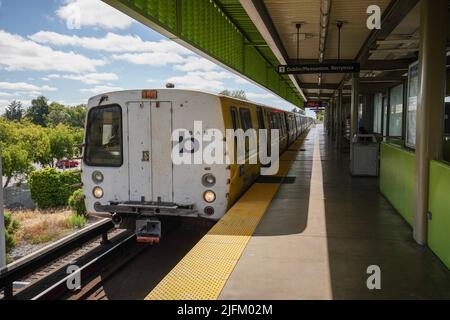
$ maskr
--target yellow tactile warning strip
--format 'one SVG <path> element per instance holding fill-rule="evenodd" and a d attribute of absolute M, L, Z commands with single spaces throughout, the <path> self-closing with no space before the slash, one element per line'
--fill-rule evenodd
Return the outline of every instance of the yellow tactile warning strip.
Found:
<path fill-rule="evenodd" d="M 162 280 L 147 296 L 145 300 L 212 300 L 217 299 L 252 235 L 279 187 L 279 183 L 263 184 L 255 183 L 238 201 Z M 278 176 L 286 176 L 293 159 L 292 155 L 288 156 L 286 151 L 281 158 Z M 302 138 L 290 146 L 291 150 L 300 148 L 304 138 Z"/>

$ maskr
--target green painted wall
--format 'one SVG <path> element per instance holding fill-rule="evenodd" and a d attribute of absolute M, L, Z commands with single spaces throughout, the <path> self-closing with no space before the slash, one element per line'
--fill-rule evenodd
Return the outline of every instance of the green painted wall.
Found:
<path fill-rule="evenodd" d="M 383 194 L 411 226 L 413 223 L 414 186 L 415 170 L 415 154 L 393 145 L 385 143 L 381 143 L 380 186 L 380 190 Z"/>
<path fill-rule="evenodd" d="M 450 166 L 440 162 L 435 161 L 431 161 L 430 166 L 429 204 L 429 210 L 432 214 L 432 218 L 428 224 L 428 245 L 439 258 L 450 268 Z"/>

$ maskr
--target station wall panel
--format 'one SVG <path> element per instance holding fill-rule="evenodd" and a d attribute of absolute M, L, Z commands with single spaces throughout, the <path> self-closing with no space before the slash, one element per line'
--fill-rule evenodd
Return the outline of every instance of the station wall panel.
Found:
<path fill-rule="evenodd" d="M 385 143 L 381 143 L 381 150 L 380 183 L 380 190 L 384 196 L 388 199 L 393 206 L 403 217 L 412 227 L 413 221 L 414 190 L 415 168 L 415 154 L 397 146 Z"/>
<path fill-rule="evenodd" d="M 450 268 L 450 198 L 449 194 L 450 190 L 450 166 L 441 162 L 435 161 L 431 161 L 430 166 L 429 199 L 429 211 L 432 215 L 432 219 L 428 223 L 428 245 L 435 254 Z"/>

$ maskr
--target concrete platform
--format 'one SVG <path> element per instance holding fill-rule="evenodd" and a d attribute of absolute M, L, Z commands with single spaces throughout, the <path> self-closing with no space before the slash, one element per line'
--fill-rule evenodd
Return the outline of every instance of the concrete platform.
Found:
<path fill-rule="evenodd" d="M 450 272 L 428 248 L 417 245 L 412 238 L 412 229 L 394 210 L 378 191 L 378 178 L 350 178 L 348 153 L 338 152 L 334 143 L 327 138 L 321 126 L 310 131 L 301 149 L 286 152 L 281 159 L 295 159 L 288 173 L 288 183 L 282 184 L 253 234 L 220 294 L 219 299 L 431 299 L 450 299 Z M 381 268 L 381 290 L 368 290 L 366 282 L 369 276 L 366 268 L 375 264 Z"/>

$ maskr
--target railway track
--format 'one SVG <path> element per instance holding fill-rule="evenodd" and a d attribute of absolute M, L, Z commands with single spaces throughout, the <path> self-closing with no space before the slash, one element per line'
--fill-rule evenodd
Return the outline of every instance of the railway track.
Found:
<path fill-rule="evenodd" d="M 58 277 L 54 279 L 48 279 L 49 286 L 46 289 L 24 298 L 32 300 L 53 300 L 57 299 L 74 300 L 84 300 L 104 281 L 145 249 L 148 245 L 136 244 L 136 235 L 125 231 L 125 234 L 116 241 L 111 242 L 108 246 L 99 252 L 80 258 L 76 263 L 72 264 L 73 272 L 69 273 L 63 273 Z"/>
<path fill-rule="evenodd" d="M 5 299 L 19 299 L 27 292 L 43 283 L 44 279 L 54 276 L 70 263 L 102 247 L 104 243 L 108 242 L 108 237 L 114 239 L 120 235 L 122 231 L 113 229 L 113 224 L 108 219 L 104 219 L 57 241 L 56 242 L 10 264 L 0 270 L 0 298 Z"/>
<path fill-rule="evenodd" d="M 77 233 L 35 253 L 29 257 L 19 260 L 0 271 L 0 288 L 4 288 L 3 299 L 30 300 L 52 300 L 56 299 L 77 300 L 111 298 L 103 291 L 105 282 L 125 293 L 124 297 L 141 298 L 142 294 L 148 292 L 199 239 L 209 228 L 209 224 L 203 224 L 197 225 L 198 221 L 192 220 L 187 222 L 178 218 L 165 220 L 163 232 L 165 237 L 162 243 L 155 246 L 137 243 L 135 234 L 126 230 L 114 229 L 112 224 L 109 220 L 96 223 L 85 230 L 81 230 Z M 125 290 L 120 283 L 123 274 L 127 276 L 141 272 L 145 268 L 149 287 L 141 288 L 142 279 L 132 279 Z M 13 289 L 13 284 L 22 283 L 25 287 Z M 106 232 L 109 240 L 104 243 Z M 148 254 L 142 255 L 145 250 Z"/>

